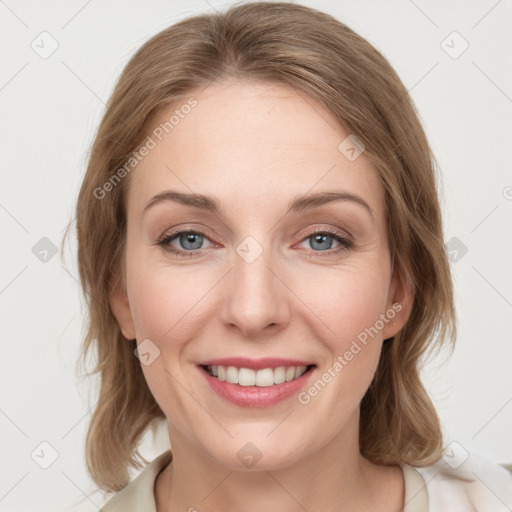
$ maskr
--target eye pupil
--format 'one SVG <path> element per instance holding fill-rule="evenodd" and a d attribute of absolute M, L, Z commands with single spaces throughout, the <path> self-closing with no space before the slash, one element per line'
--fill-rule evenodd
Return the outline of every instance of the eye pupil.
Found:
<path fill-rule="evenodd" d="M 202 243 L 201 237 L 203 236 L 197 233 L 186 233 L 182 235 L 181 234 L 180 241 L 183 247 L 190 250 L 199 249 Z M 195 242 L 196 246 L 189 247 L 187 244 L 192 244 L 192 246 Z"/>
<path fill-rule="evenodd" d="M 326 234 L 315 234 L 317 235 L 313 235 L 313 237 L 312 248 L 316 250 L 327 250 L 331 248 L 332 244 L 332 237 Z M 330 242 L 327 247 L 325 245 L 321 245 L 324 242 L 330 238 Z M 319 247 L 315 247 L 315 244 L 319 244 L 321 246 Z"/>

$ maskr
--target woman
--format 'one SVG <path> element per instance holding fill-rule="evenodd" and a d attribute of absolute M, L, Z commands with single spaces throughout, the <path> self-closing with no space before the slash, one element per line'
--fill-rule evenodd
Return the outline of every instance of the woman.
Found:
<path fill-rule="evenodd" d="M 442 224 L 435 183 L 435 161 L 409 95 L 393 69 L 379 52 L 345 25 L 316 10 L 288 3 L 248 3 L 219 14 L 193 17 L 164 30 L 145 44 L 126 66 L 113 93 L 95 139 L 76 209 L 80 274 L 91 317 L 83 353 L 96 348 L 102 388 L 87 437 L 87 467 L 100 489 L 119 492 L 104 506 L 103 511 L 234 510 L 382 511 L 505 510 L 512 506 L 512 479 L 505 469 L 458 446 L 445 447 L 437 414 L 419 378 L 421 356 L 456 339 L 450 268 L 443 246 Z M 163 452 L 130 484 L 128 467 L 140 468 L 137 446 L 144 432 L 166 419 L 172 451 Z"/>

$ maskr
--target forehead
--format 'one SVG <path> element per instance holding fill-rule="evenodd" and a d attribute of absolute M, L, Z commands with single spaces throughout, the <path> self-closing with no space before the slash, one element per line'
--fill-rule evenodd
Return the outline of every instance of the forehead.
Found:
<path fill-rule="evenodd" d="M 340 127 L 332 115 L 317 101 L 284 85 L 255 82 L 237 81 L 229 83 L 211 85 L 203 91 L 194 91 L 187 97 L 160 112 L 154 122 L 152 130 L 160 128 L 160 140 L 150 133 L 156 144 L 132 172 L 128 204 L 140 211 L 151 197 L 167 189 L 178 189 L 184 192 L 206 193 L 217 196 L 222 204 L 252 205 L 262 199 L 286 203 L 290 197 L 312 191 L 341 190 L 362 196 L 379 213 L 383 206 L 382 192 L 376 175 L 363 155 L 351 161 L 338 147 L 350 134 Z"/>

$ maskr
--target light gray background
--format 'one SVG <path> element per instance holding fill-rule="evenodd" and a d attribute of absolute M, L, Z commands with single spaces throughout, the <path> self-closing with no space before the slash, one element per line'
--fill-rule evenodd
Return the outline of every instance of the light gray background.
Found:
<path fill-rule="evenodd" d="M 76 274 L 74 236 L 64 261 L 57 255 L 42 263 L 31 250 L 43 236 L 60 246 L 64 228 L 71 216 L 85 167 L 86 153 L 114 83 L 126 61 L 141 44 L 158 31 L 191 14 L 219 9 L 227 3 L 199 1 L 28 1 L 0 0 L 1 73 L 0 78 L 1 132 L 1 170 L 0 213 L 2 239 L 0 287 L 2 338 L 0 418 L 2 474 L 0 480 L 0 511 L 57 510 L 96 511 L 103 502 L 86 473 L 83 453 L 85 434 L 95 397 L 91 382 L 81 383 L 75 376 L 74 366 L 83 331 L 83 316 Z M 384 2 L 362 1 L 335 1 L 302 2 L 333 14 L 375 45 L 390 61 L 411 93 L 443 172 L 442 196 L 447 242 L 455 237 L 468 248 L 467 254 L 452 263 L 459 320 L 458 344 L 453 358 L 445 363 L 440 359 L 428 365 L 423 377 L 441 416 L 447 443 L 451 440 L 500 462 L 512 462 L 512 321 L 512 243 L 512 188 L 511 161 L 512 103 L 511 50 L 512 3 L 505 1 L 426 1 L 397 0 Z M 30 46 L 46 30 L 58 43 L 58 50 L 44 60 Z M 168 446 L 165 430 L 154 441 L 147 435 L 141 452 L 151 460 Z M 52 449 L 40 442 L 48 442 L 59 456 L 47 470 L 35 463 L 51 463 Z M 455 59 L 464 41 L 454 31 L 467 41 L 469 48 Z"/>

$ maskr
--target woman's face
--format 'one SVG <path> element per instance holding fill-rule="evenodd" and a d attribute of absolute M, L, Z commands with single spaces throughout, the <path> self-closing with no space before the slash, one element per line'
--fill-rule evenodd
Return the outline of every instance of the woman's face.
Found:
<path fill-rule="evenodd" d="M 392 278 L 385 222 L 385 205 L 380 183 L 359 149 L 320 104 L 283 86 L 241 81 L 212 85 L 160 114 L 155 127 L 175 116 L 160 139 L 151 133 L 155 143 L 132 173 L 127 200 L 126 293 L 119 289 L 110 301 L 126 338 L 137 339 L 142 369 L 155 399 L 169 420 L 170 430 L 219 463 L 232 468 L 248 468 L 259 458 L 257 469 L 281 468 L 312 454 L 341 438 L 357 441 L 360 402 L 370 384 L 378 364 L 383 339 L 393 336 L 405 322 L 405 297 L 399 283 Z"/>

